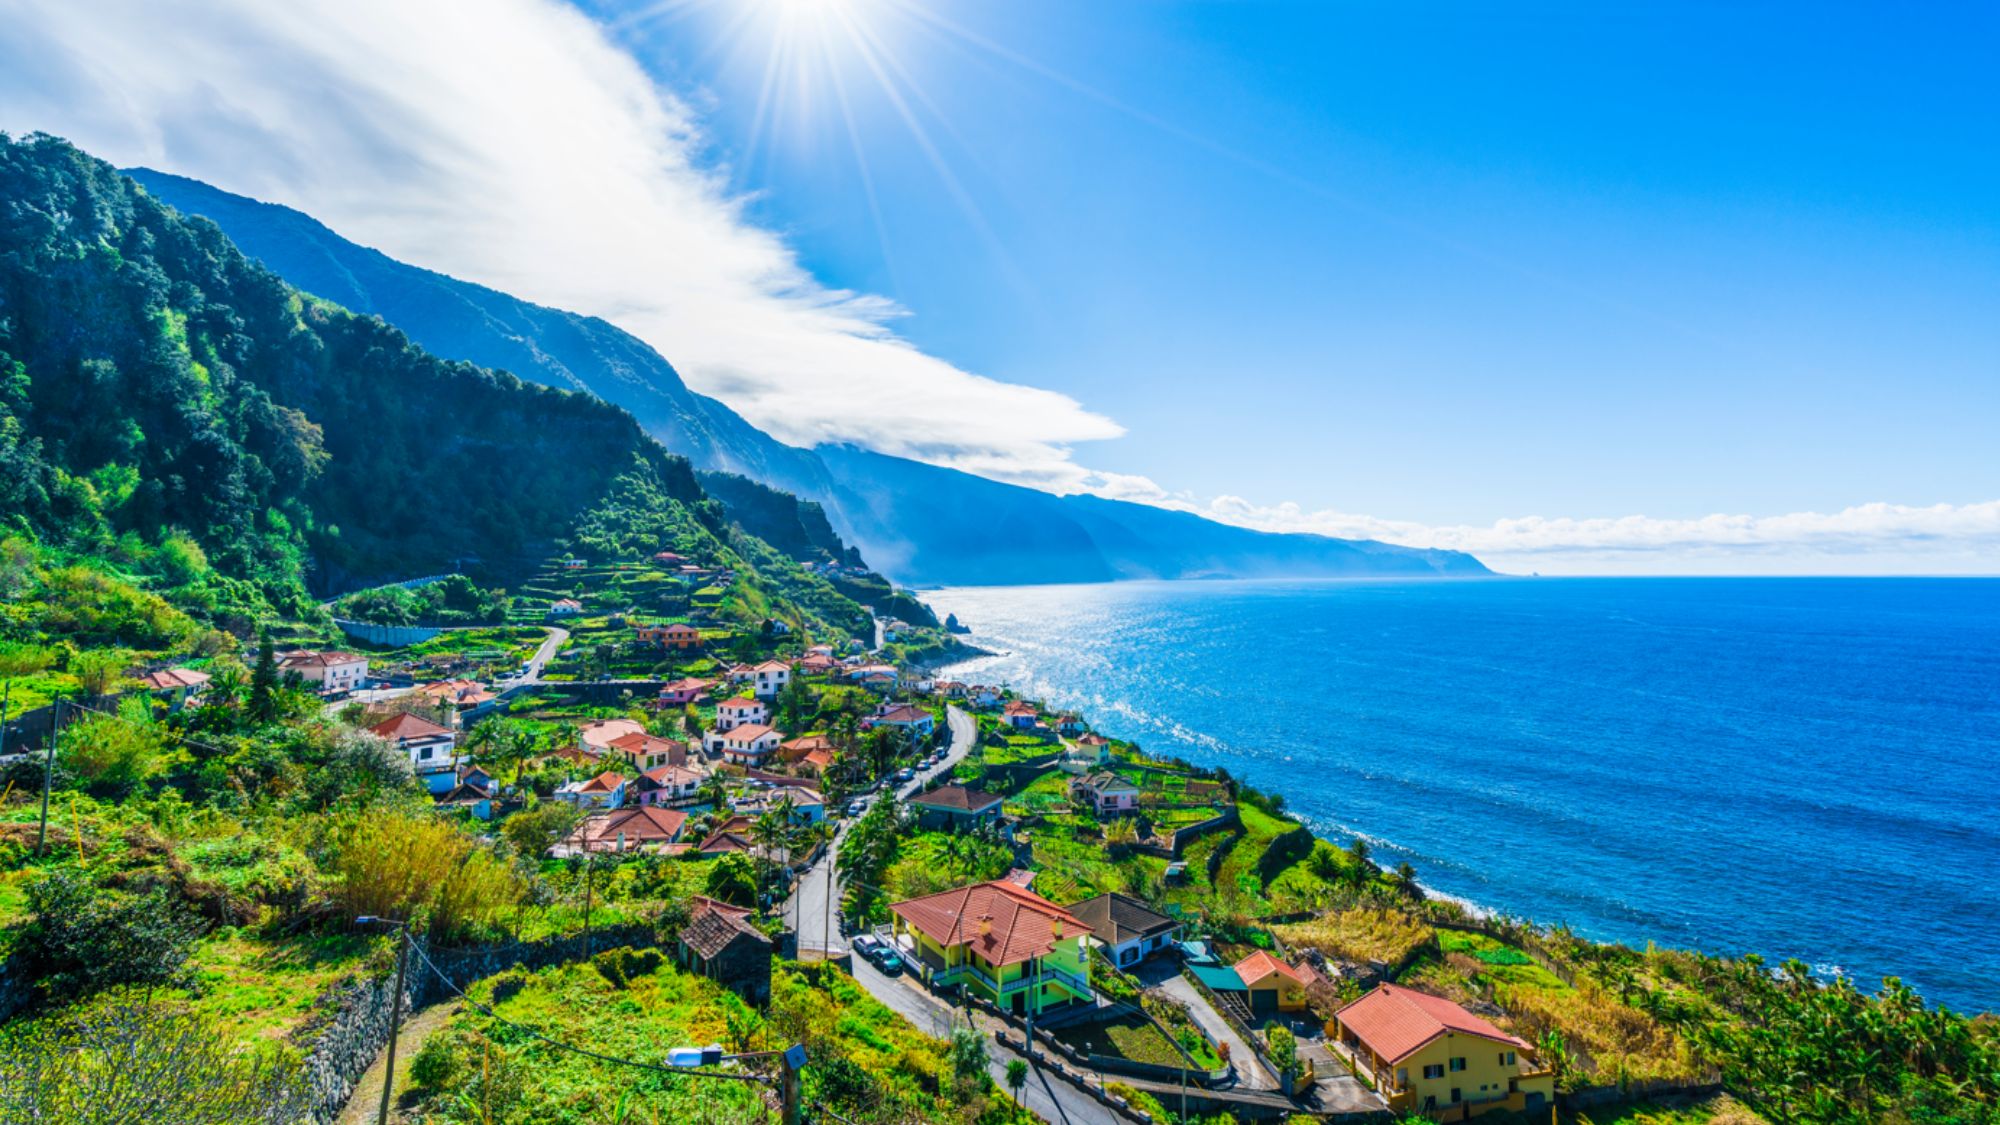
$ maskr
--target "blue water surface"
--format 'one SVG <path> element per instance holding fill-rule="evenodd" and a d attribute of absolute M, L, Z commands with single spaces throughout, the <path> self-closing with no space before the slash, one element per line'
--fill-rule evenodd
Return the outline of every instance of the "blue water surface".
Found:
<path fill-rule="evenodd" d="M 973 628 L 972 642 L 1003 654 L 958 666 L 953 674 L 1084 709 L 1099 728 L 1159 752 L 1217 765 L 1285 797 L 1291 809 L 1327 835 L 1365 837 L 1382 863 L 1411 862 L 1424 885 L 1502 912 L 1569 925 L 1594 938 L 1793 958 L 1873 984 L 1898 975 L 1935 1001 L 1963 1009 L 2000 1008 L 2000 579 L 1500 579 L 1291 583 L 1200 582 L 946 589 L 923 597 Z"/>

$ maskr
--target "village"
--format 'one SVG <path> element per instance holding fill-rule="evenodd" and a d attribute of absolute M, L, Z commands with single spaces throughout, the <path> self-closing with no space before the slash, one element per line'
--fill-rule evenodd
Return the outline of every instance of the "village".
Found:
<path fill-rule="evenodd" d="M 276 654 L 281 672 L 322 695 L 328 712 L 399 749 L 441 815 L 534 849 L 552 866 L 583 864 L 610 888 L 621 865 L 638 865 L 690 905 L 673 953 L 677 963 L 757 1004 L 770 994 L 773 962 L 838 962 L 884 1004 L 926 1031 L 972 1025 L 991 1037 L 996 1077 L 1013 1061 L 1028 1063 L 1050 1119 L 1115 1121 L 1220 1112 L 1240 1118 L 1386 1119 L 1412 1113 L 1454 1122 L 1498 1111 L 1507 1119 L 1552 1120 L 1557 1068 L 1478 988 L 1436 987 L 1447 949 L 1487 949 L 1494 968 L 1533 961 L 1472 923 L 1400 942 L 1333 933 L 1324 923 L 1373 895 L 1415 915 L 1425 909 L 1410 873 L 1378 870 L 1360 849 L 1336 850 L 1282 815 L 1281 805 L 1215 772 L 1161 760 L 999 685 L 961 682 L 895 661 L 888 646 L 910 624 L 880 620 L 876 644 L 819 642 L 779 618 L 751 631 L 719 625 L 707 611 L 733 577 L 666 551 L 631 564 L 552 561 L 545 606 L 513 612 L 509 630 L 472 631 L 462 645 L 376 653 L 298 648 Z M 631 605 L 632 574 L 664 571 L 693 596 L 668 598 L 672 616 Z M 200 671 L 155 670 L 146 683 L 171 707 L 202 690 Z"/>

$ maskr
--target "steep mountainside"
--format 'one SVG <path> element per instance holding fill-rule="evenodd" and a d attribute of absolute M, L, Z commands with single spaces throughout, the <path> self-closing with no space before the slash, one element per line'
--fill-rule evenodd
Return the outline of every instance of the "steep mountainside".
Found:
<path fill-rule="evenodd" d="M 1491 573 L 1470 555 L 1308 535 L 1266 533 L 1216 523 L 1191 514 L 1088 496 L 1056 496 L 849 447 L 822 447 L 819 451 L 846 501 L 847 514 L 878 564 L 910 584 L 994 584 L 1228 577 L 1475 576 Z M 905 527 L 923 529 L 921 534 L 899 534 Z"/>
<path fill-rule="evenodd" d="M 1471 555 L 1311 536 L 1258 533 L 1141 505 L 1079 497 L 1065 498 L 880 454 L 836 446 L 803 451 L 765 436 L 721 403 L 687 390 L 670 364 L 643 342 L 603 321 L 534 305 L 502 293 L 404 264 L 342 238 L 306 215 L 217 190 L 199 182 L 139 168 L 130 174 L 176 208 L 214 219 L 247 251 L 305 290 L 384 318 L 436 353 L 505 369 L 547 385 L 586 388 L 630 410 L 656 437 L 702 469 L 740 475 L 817 503 L 831 530 L 888 575 L 911 584 L 1000 584 L 1223 576 L 1458 575 L 1488 573 Z M 790 518 L 744 488 L 717 485 L 718 496 L 744 526 L 790 536 Z"/>
<path fill-rule="evenodd" d="M 296 210 L 227 193 L 202 182 L 144 168 L 126 171 L 154 196 L 180 211 L 216 221 L 240 248 L 301 289 L 361 314 L 379 315 L 434 354 L 502 370 L 543 385 L 590 392 L 631 413 L 647 431 L 703 469 L 740 474 L 813 496 L 826 490 L 825 474 L 810 451 L 781 444 L 719 402 L 689 390 L 669 362 L 643 341 L 601 319 L 533 304 L 501 292 L 407 264 L 346 240 L 316 220 Z"/>
<path fill-rule="evenodd" d="M 132 557 L 184 531 L 223 576 L 244 582 L 272 609 L 296 616 L 314 590 L 466 567 L 503 582 L 562 544 L 614 544 L 620 551 L 687 549 L 742 572 L 762 603 L 793 602 L 856 632 L 866 625 L 856 606 L 780 552 L 729 526 L 721 506 L 706 496 L 686 459 L 667 452 L 624 411 L 587 394 L 554 390 L 423 351 L 395 328 L 301 293 L 241 253 L 212 222 L 182 218 L 107 165 L 52 137 L 0 138 L 0 527 L 102 558 Z"/>

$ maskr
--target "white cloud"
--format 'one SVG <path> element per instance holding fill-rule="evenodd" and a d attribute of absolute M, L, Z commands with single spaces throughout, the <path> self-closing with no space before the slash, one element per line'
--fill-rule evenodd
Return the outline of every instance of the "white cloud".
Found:
<path fill-rule="evenodd" d="M 1682 519 L 1630 516 L 1609 518 L 1527 517 L 1500 520 L 1490 525 L 1433 526 L 1326 510 L 1308 511 L 1293 503 L 1262 506 L 1235 496 L 1221 496 L 1202 506 L 1178 499 L 1166 503 L 1224 522 L 1262 530 L 1309 533 L 1469 551 L 1498 569 L 1577 573 L 1969 573 L 2000 573 L 2000 500 L 1960 505 L 1909 506 L 1884 503 L 1859 504 L 1833 513 L 1801 512 L 1770 516 L 1716 514 Z"/>
<path fill-rule="evenodd" d="M 1080 488 L 1087 473 L 1070 461 L 1070 443 L 1118 437 L 1122 427 L 1059 393 L 980 377 L 913 348 L 888 327 L 901 311 L 882 298 L 820 285 L 777 235 L 753 225 L 702 159 L 700 121 L 581 13 L 549 0 L 344 0 L 340 3 L 0 0 L 0 129 L 54 132 L 119 165 L 145 164 L 307 211 L 349 237 L 406 260 L 555 306 L 601 315 L 645 338 L 673 361 L 696 389 L 717 395 L 774 436 L 799 445 L 838 440 L 1048 488 Z"/>
<path fill-rule="evenodd" d="M 54 132 L 119 165 L 146 164 L 308 211 L 344 234 L 394 256 L 552 305 L 601 315 L 642 336 L 674 361 L 695 387 L 724 399 L 759 426 L 796 445 L 843 441 L 1056 492 L 1085 492 L 1191 511 L 1237 525 L 1469 550 L 1501 569 L 1584 572 L 1815 571 L 2000 571 L 2000 502 L 1920 508 L 1871 503 L 1831 514 L 1589 519 L 1529 517 L 1480 526 L 1438 527 L 1224 496 L 1205 503 L 1140 476 L 1091 470 L 1070 459 L 1073 443 L 1119 437 L 1122 428 L 1060 393 L 983 378 L 915 349 L 889 327 L 903 311 L 878 296 L 826 287 L 807 273 L 782 238 L 751 223 L 705 161 L 700 119 L 582 14 L 553 0 L 351 0 L 290 5 L 256 0 L 0 0 L 0 129 Z"/>

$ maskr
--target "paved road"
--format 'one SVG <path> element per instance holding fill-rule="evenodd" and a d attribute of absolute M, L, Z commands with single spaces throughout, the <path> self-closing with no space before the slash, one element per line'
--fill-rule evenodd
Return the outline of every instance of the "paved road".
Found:
<path fill-rule="evenodd" d="M 798 888 L 785 905 L 786 924 L 797 934 L 800 954 L 803 958 L 809 952 L 829 951 L 837 955 L 848 947 L 839 930 L 839 917 L 830 910 L 836 903 L 829 900 L 838 893 L 833 888 L 835 862 L 849 823 L 844 821 L 839 827 L 825 854 L 802 876 Z M 920 774 L 899 791 L 899 797 L 907 797 L 940 776 L 945 775 L 970 752 L 976 743 L 977 727 L 971 716 L 957 707 L 947 707 L 947 724 L 950 735 L 949 748 L 945 758 L 933 769 Z"/>
<path fill-rule="evenodd" d="M 871 964 L 857 957 L 853 969 L 854 977 L 875 997 L 924 1032 L 940 1038 L 948 1038 L 954 1027 L 967 1027 L 967 1017 L 942 1003 L 905 977 L 885 977 Z M 1130 1121 L 1066 1082 L 1043 1073 L 1031 1062 L 1031 1075 L 1022 1092 L 1022 1103 L 1043 1120 L 1062 1125 L 1130 1125 Z M 984 1017 L 974 1017 L 974 1025 L 986 1039 L 989 1055 L 989 1070 L 1004 1095 L 1007 1091 L 1004 1078 L 1008 1061 L 1022 1057 L 991 1040 L 991 1023 Z"/>
<path fill-rule="evenodd" d="M 1227 1043 L 1239 1087 L 1255 1090 L 1276 1090 L 1280 1084 L 1263 1066 L 1255 1053 L 1187 979 L 1176 972 L 1164 971 L 1164 958 L 1155 958 L 1163 967 L 1139 974 L 1143 983 L 1157 989 L 1185 1005 L 1195 1020 L 1213 1040 Z"/>

